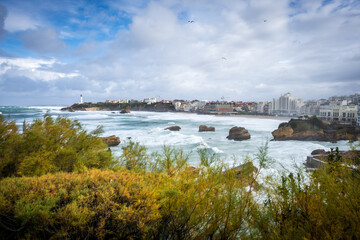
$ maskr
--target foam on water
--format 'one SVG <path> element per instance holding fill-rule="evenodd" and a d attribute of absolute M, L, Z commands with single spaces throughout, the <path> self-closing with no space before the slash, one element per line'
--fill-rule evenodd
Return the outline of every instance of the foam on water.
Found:
<path fill-rule="evenodd" d="M 198 161 L 197 149 L 206 148 L 217 154 L 227 162 L 231 164 L 236 160 L 241 163 L 248 156 L 254 159 L 259 147 L 268 141 L 269 150 L 269 157 L 274 159 L 274 169 L 294 169 L 294 164 L 301 165 L 305 162 L 307 156 L 315 149 L 323 148 L 328 150 L 332 147 L 338 147 L 342 150 L 350 150 L 350 144 L 346 141 L 339 141 L 338 143 L 299 141 L 270 141 L 272 138 L 271 132 L 276 129 L 283 120 L 271 119 L 258 119 L 254 118 L 202 115 L 179 113 L 133 112 L 129 114 L 114 114 L 109 111 L 74 112 L 70 113 L 60 111 L 61 107 L 35 107 L 25 108 L 1 108 L 2 112 L 10 116 L 10 119 L 16 120 L 18 125 L 22 125 L 23 120 L 30 121 L 37 118 L 42 118 L 42 115 L 48 111 L 52 116 L 65 115 L 69 118 L 78 120 L 83 124 L 84 128 L 90 131 L 95 129 L 99 125 L 103 125 L 105 131 L 102 136 L 114 135 L 119 136 L 122 142 L 119 146 L 111 148 L 117 157 L 121 154 L 121 147 L 131 140 L 146 146 L 150 152 L 161 151 L 164 145 L 169 145 L 182 148 L 186 152 L 191 153 L 189 163 L 196 165 Z M 252 139 L 239 142 L 226 139 L 230 128 L 234 126 L 240 126 L 248 129 Z M 198 132 L 199 125 L 206 125 L 215 127 L 216 132 Z M 182 129 L 178 132 L 174 132 L 163 129 L 172 125 L 179 125 Z M 266 171 L 271 173 L 271 169 Z"/>

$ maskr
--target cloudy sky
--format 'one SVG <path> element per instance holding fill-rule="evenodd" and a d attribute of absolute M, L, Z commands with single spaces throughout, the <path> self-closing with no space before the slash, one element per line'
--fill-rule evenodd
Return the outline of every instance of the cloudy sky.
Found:
<path fill-rule="evenodd" d="M 79 101 L 79 95 L 83 94 L 85 101 L 103 101 L 107 99 L 157 97 L 161 99 L 198 99 L 217 100 L 223 97 L 227 100 L 269 100 L 287 92 L 305 99 L 327 98 L 333 95 L 346 95 L 360 92 L 360 0 L 323 1 L 309 0 L 161 0 L 155 1 L 133 0 L 79 1 L 65 0 L 1 0 L 0 5 L 0 105 L 66 105 Z"/>

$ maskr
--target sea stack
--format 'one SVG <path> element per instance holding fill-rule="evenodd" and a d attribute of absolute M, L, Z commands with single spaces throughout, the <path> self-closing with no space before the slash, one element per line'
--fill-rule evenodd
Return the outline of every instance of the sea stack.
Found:
<path fill-rule="evenodd" d="M 238 141 L 246 140 L 250 139 L 250 136 L 249 131 L 242 127 L 234 127 L 230 129 L 229 134 L 226 139 Z"/>
<path fill-rule="evenodd" d="M 178 126 L 170 126 L 170 127 L 163 129 L 166 130 L 174 131 L 178 131 L 182 128 Z"/>
<path fill-rule="evenodd" d="M 215 131 L 215 127 L 209 127 L 205 125 L 200 125 L 199 128 L 199 132 L 210 132 L 208 131 L 214 132 Z"/>
<path fill-rule="evenodd" d="M 120 112 L 121 114 L 130 113 L 130 109 L 126 108 L 128 109 L 122 109 Z"/>

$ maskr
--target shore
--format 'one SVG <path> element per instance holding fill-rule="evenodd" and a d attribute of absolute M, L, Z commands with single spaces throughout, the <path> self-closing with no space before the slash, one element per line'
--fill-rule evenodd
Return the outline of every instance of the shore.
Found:
<path fill-rule="evenodd" d="M 192 112 L 172 111 L 163 111 L 166 112 L 176 113 L 187 114 L 208 115 L 212 115 L 218 117 L 237 117 L 241 118 L 260 119 L 265 119 L 278 120 L 287 121 L 291 120 L 291 117 L 280 116 L 260 115 L 249 115 L 243 114 L 239 115 L 235 114 L 212 114 L 202 113 Z M 85 108 L 85 111 L 113 111 L 115 110 L 105 109 L 101 109 L 97 107 L 88 107 L 90 108 Z M 162 111 L 153 111 L 141 110 L 139 111 L 150 112 L 164 112 Z M 138 110 L 131 110 L 136 112 L 140 110 Z"/>
<path fill-rule="evenodd" d="M 245 115 L 227 114 L 212 114 L 202 113 L 192 112 L 174 111 L 167 111 L 172 113 L 187 114 L 206 115 L 210 115 L 218 117 L 236 117 L 243 118 L 262 119 L 267 119 L 276 120 L 289 121 L 293 118 L 291 117 L 279 116 L 261 115 L 249 115 L 243 114 Z M 152 111 L 143 111 L 146 112 L 154 112 Z M 136 109 L 135 112 L 137 111 Z"/>
<path fill-rule="evenodd" d="M 261 119 L 265 119 L 280 120 L 287 121 L 291 120 L 291 117 L 284 117 L 276 116 L 260 115 L 217 115 L 215 116 L 228 117 L 235 117 L 244 118 Z"/>

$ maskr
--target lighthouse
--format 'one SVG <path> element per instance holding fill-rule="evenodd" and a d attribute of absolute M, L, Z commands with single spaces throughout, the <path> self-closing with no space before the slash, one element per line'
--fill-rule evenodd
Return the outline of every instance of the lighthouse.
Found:
<path fill-rule="evenodd" d="M 80 102 L 82 105 L 83 101 L 83 97 L 81 93 L 80 98 Z"/>

